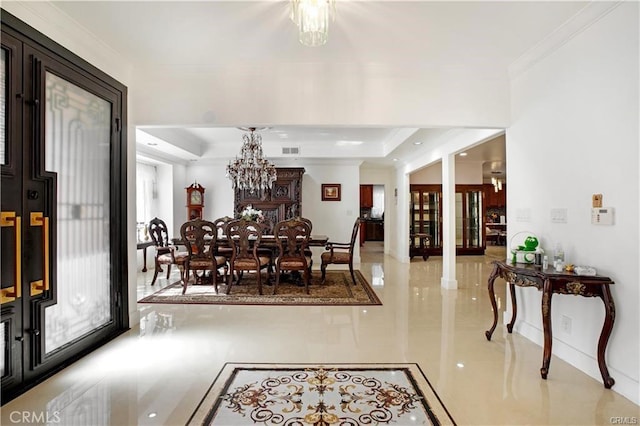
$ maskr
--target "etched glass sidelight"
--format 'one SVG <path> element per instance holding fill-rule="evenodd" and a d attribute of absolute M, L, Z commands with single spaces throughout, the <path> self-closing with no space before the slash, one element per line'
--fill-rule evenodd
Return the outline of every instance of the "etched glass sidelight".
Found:
<path fill-rule="evenodd" d="M 110 126 L 111 108 L 109 103 L 87 91 L 51 73 L 46 74 L 45 149 L 45 170 L 57 173 L 57 205 L 56 278 L 57 304 L 46 308 L 45 313 L 46 334 L 44 350 L 48 353 L 103 326 L 111 321 L 111 288 L 109 220 L 110 204 L 109 197 L 110 183 Z"/>
<path fill-rule="evenodd" d="M 2 125 L 2 132 L 0 132 L 0 164 L 5 165 L 7 164 L 6 159 L 6 144 L 7 140 L 6 135 L 6 129 L 9 127 L 6 125 L 7 95 L 7 53 L 4 48 L 0 49 L 1 53 L 0 82 L 0 118 Z"/>

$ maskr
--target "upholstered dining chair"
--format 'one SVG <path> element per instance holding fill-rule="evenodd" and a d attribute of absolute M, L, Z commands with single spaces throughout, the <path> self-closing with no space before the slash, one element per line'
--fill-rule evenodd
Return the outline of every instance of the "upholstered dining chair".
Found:
<path fill-rule="evenodd" d="M 166 265 L 167 271 L 166 278 L 169 279 L 172 265 L 176 265 L 180 269 L 181 279 L 184 279 L 184 263 L 188 254 L 184 252 L 179 252 L 176 246 L 170 244 L 169 239 L 168 231 L 165 221 L 156 217 L 149 222 L 149 234 L 155 246 L 156 253 L 155 258 L 155 265 L 154 274 L 151 285 L 154 285 L 158 275 L 162 270 L 162 265 Z"/>
<path fill-rule="evenodd" d="M 228 223 L 226 230 L 227 240 L 233 249 L 230 262 L 230 272 L 228 278 L 227 294 L 229 294 L 233 285 L 233 274 L 236 273 L 237 277 L 235 284 L 238 284 L 242 278 L 244 271 L 256 271 L 256 277 L 259 295 L 263 295 L 261 273 L 262 269 L 266 269 L 267 273 L 267 282 L 271 276 L 271 267 L 272 259 L 270 255 L 271 251 L 260 251 L 260 243 L 262 239 L 263 229 L 259 223 L 242 219 L 236 219 Z"/>
<path fill-rule="evenodd" d="M 274 228 L 274 237 L 276 240 L 278 248 L 278 254 L 275 260 L 276 281 L 274 287 L 273 293 L 275 296 L 280 280 L 283 271 L 302 271 L 306 292 L 309 293 L 309 288 L 311 261 L 311 256 L 307 255 L 307 251 L 311 232 L 311 228 L 308 222 L 298 219 L 291 219 L 283 221 L 277 223 Z"/>
<path fill-rule="evenodd" d="M 329 264 L 348 264 L 353 284 L 356 285 L 355 276 L 353 266 L 353 253 L 357 235 L 360 227 L 360 218 L 356 218 L 353 228 L 350 243 L 327 242 L 325 247 L 326 251 L 321 255 L 321 261 L 322 283 L 324 283 L 326 278 L 326 269 Z"/>
<path fill-rule="evenodd" d="M 189 281 L 189 276 L 191 271 L 203 271 L 199 277 L 195 272 L 194 277 L 196 283 L 203 283 L 211 279 L 217 294 L 218 291 L 218 268 L 225 268 L 225 277 L 228 269 L 227 259 L 223 256 L 215 254 L 215 247 L 217 243 L 217 230 L 213 222 L 200 219 L 195 219 L 182 224 L 180 231 L 181 239 L 187 247 L 188 254 L 184 264 L 183 294 L 185 294 Z"/>
<path fill-rule="evenodd" d="M 226 228 L 229 222 L 235 219 L 229 216 L 225 216 L 217 219 L 213 221 L 217 231 L 217 238 L 220 239 L 220 237 L 226 238 Z M 216 247 L 216 254 L 221 255 L 226 257 L 228 262 L 231 259 L 232 247 L 226 243 L 225 245 L 217 244 Z"/>

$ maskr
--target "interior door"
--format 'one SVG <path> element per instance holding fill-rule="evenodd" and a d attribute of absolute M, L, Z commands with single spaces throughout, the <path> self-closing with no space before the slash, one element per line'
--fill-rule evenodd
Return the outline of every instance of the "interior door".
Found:
<path fill-rule="evenodd" d="M 128 327 L 126 303 L 121 296 L 126 283 L 126 269 L 121 267 L 126 251 L 121 248 L 125 228 L 119 225 L 126 204 L 121 201 L 123 191 L 120 120 L 123 95 L 54 51 L 46 49 L 12 28 L 6 28 L 3 13 L 2 48 L 2 115 L 0 149 L 2 169 L 1 231 L 2 243 L 1 336 L 3 345 L 0 363 L 2 378 L 2 403 L 7 402 L 44 378 L 123 331 Z"/>

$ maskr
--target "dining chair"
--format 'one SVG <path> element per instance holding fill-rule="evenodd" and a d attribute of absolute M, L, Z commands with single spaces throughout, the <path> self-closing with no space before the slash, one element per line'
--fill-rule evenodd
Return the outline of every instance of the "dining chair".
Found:
<path fill-rule="evenodd" d="M 311 228 L 308 222 L 296 218 L 279 222 L 274 226 L 274 236 L 276 240 L 278 249 L 278 255 L 275 261 L 276 280 L 273 292 L 275 296 L 280 280 L 281 276 L 284 271 L 302 271 L 306 292 L 309 293 L 309 288 L 311 261 L 311 256 L 307 255 L 307 251 L 311 232 Z"/>
<path fill-rule="evenodd" d="M 180 231 L 181 239 L 187 247 L 187 256 L 184 266 L 185 272 L 183 282 L 183 289 L 182 294 L 185 294 L 189 281 L 190 272 L 194 270 L 194 277 L 195 283 L 204 283 L 211 280 L 214 286 L 216 293 L 218 292 L 218 268 L 225 268 L 224 275 L 226 276 L 228 269 L 227 259 L 223 256 L 215 254 L 215 249 L 217 242 L 217 230 L 213 222 L 200 219 L 195 219 L 182 224 Z M 196 271 L 202 271 L 202 275 L 198 276 Z"/>
<path fill-rule="evenodd" d="M 168 230 L 165 221 L 156 217 L 149 222 L 149 233 L 156 249 L 154 274 L 151 285 L 154 285 L 159 272 L 162 272 L 162 265 L 166 265 L 167 271 L 166 278 L 169 279 L 172 265 L 176 265 L 180 270 L 182 280 L 184 273 L 184 263 L 188 254 L 184 252 L 179 252 L 177 247 L 169 242 Z"/>
<path fill-rule="evenodd" d="M 230 272 L 228 278 L 227 294 L 229 294 L 233 285 L 233 273 L 236 273 L 237 277 L 235 284 L 239 283 L 243 276 L 243 271 L 256 271 L 256 277 L 259 295 L 263 294 L 262 288 L 261 271 L 266 268 L 267 274 L 267 282 L 271 277 L 271 264 L 272 262 L 271 251 L 260 251 L 260 243 L 262 239 L 263 229 L 259 223 L 242 219 L 236 219 L 229 222 L 226 229 L 227 240 L 233 249 L 230 262 Z"/>
<path fill-rule="evenodd" d="M 321 255 L 321 259 L 322 283 L 324 283 L 326 278 L 326 269 L 329 264 L 348 264 L 353 284 L 356 285 L 355 276 L 353 266 L 353 256 L 354 248 L 361 221 L 359 217 L 355 221 L 352 232 L 350 243 L 328 242 L 325 247 L 326 251 Z"/>
<path fill-rule="evenodd" d="M 216 228 L 217 234 L 217 238 L 219 241 L 221 237 L 226 239 L 226 228 L 229 222 L 235 219 L 229 216 L 225 216 L 217 219 L 213 221 Z M 229 262 L 230 260 L 232 251 L 232 247 L 227 244 L 216 244 L 216 254 L 225 256 Z"/>

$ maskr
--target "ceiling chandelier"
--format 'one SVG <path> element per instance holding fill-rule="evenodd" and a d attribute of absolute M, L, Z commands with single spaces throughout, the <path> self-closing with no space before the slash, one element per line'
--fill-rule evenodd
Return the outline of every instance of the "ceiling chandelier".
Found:
<path fill-rule="evenodd" d="M 298 28 L 299 32 L 299 40 L 303 45 L 310 46 L 318 46 L 323 45 L 327 42 L 328 34 L 329 20 L 335 19 L 335 0 L 291 0 L 291 18 Z"/>
<path fill-rule="evenodd" d="M 232 181 L 233 189 L 248 190 L 252 193 L 262 189 L 269 189 L 277 177 L 275 165 L 263 157 L 262 142 L 262 138 L 260 134 L 255 133 L 256 128 L 253 127 L 249 128 L 241 128 L 241 130 L 250 132 L 243 134 L 243 144 L 241 149 L 240 156 L 229 162 L 226 169 L 228 178 Z"/>

